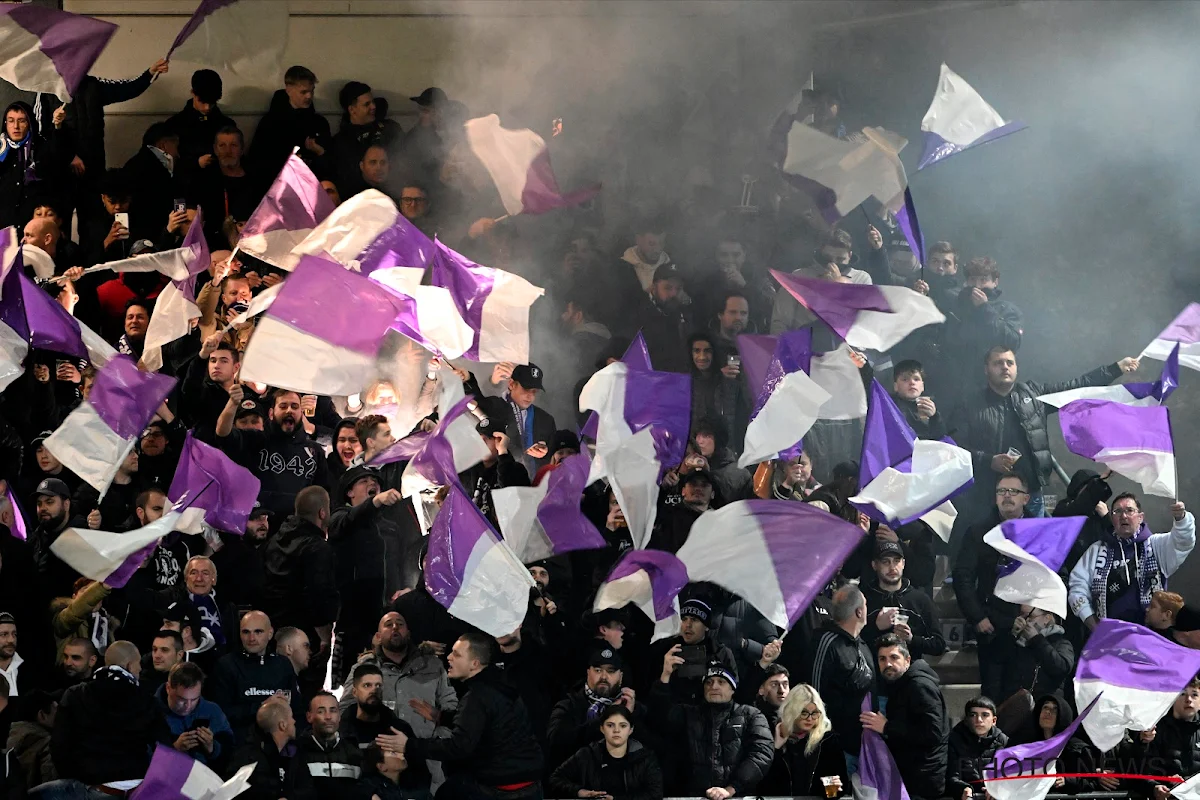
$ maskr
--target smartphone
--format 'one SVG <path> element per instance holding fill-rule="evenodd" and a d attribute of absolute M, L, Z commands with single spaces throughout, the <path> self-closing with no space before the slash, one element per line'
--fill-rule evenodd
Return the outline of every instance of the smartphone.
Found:
<path fill-rule="evenodd" d="M 177 212 L 186 212 L 186 200 L 181 198 L 175 198 L 173 204 L 173 210 Z"/>
<path fill-rule="evenodd" d="M 703 645 L 683 645 L 680 651 L 680 657 L 684 658 L 684 663 L 679 665 L 676 669 L 676 674 L 685 679 L 702 678 L 706 670 L 708 659 L 706 649 Z"/>
<path fill-rule="evenodd" d="M 736 366 L 740 367 L 741 361 L 741 356 L 735 353 L 729 355 L 727 359 L 727 363 L 732 366 Z"/>
<path fill-rule="evenodd" d="M 193 731 L 200 728 L 210 728 L 210 720 L 206 718 L 196 718 L 187 729 L 189 731 Z"/>
<path fill-rule="evenodd" d="M 122 226 L 124 227 L 126 232 L 120 237 L 123 239 L 127 239 L 129 235 L 129 212 L 118 212 L 114 214 L 114 220 Z"/>

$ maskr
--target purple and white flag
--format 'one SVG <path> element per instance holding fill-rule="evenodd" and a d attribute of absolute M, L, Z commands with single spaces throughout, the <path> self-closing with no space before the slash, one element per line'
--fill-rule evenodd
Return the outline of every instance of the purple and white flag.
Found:
<path fill-rule="evenodd" d="M 386 195 L 376 189 L 368 189 L 353 196 L 331 211 L 292 251 L 293 256 L 314 255 L 334 261 L 356 272 L 369 275 L 379 269 L 404 268 L 411 270 L 411 277 L 403 285 L 420 285 L 425 268 L 433 265 L 436 249 L 433 241 L 399 213 L 394 202 Z M 286 258 L 280 266 L 289 269 L 293 266 L 292 260 Z"/>
<path fill-rule="evenodd" d="M 835 282 L 771 270 L 773 277 L 801 304 L 819 318 L 852 347 L 888 351 L 913 331 L 926 325 L 942 323 L 946 319 L 931 299 L 905 287 L 852 284 Z"/>
<path fill-rule="evenodd" d="M 431 284 L 449 290 L 460 315 L 475 334 L 471 348 L 464 354 L 468 360 L 487 363 L 507 361 L 522 364 L 529 362 L 529 322 L 530 306 L 545 293 L 542 288 L 533 285 L 520 276 L 475 263 L 436 240 L 437 249 L 432 271 Z"/>
<path fill-rule="evenodd" d="M 118 25 L 89 16 L 70 13 L 30 3 L 0 3 L 0 76 L 18 88 L 29 92 L 53 94 L 65 103 L 69 102 L 80 84 L 117 30 Z"/>
<path fill-rule="evenodd" d="M 692 581 L 710 581 L 741 596 L 776 626 L 789 630 L 865 535 L 862 529 L 808 504 L 788 501 L 755 499 L 739 501 L 702 514 L 693 525 L 686 541 L 677 554 Z"/>
<path fill-rule="evenodd" d="M 580 504 L 590 466 L 588 456 L 581 453 L 564 459 L 556 468 L 546 473 L 540 485 L 531 487 L 512 487 L 493 490 L 492 494 L 497 520 L 505 541 L 524 564 L 572 551 L 604 548 L 606 544 L 604 537 L 581 511 Z"/>
<path fill-rule="evenodd" d="M 103 364 L 114 351 L 89 329 L 77 321 L 67 310 L 23 273 L 23 261 L 19 250 L 14 253 L 12 263 L 3 266 L 3 276 L 0 280 L 0 389 L 4 388 L 23 372 L 23 362 L 30 349 L 44 349 Z M 5 230 L 5 235 L 10 235 L 11 228 Z"/>
<path fill-rule="evenodd" d="M 916 212 L 915 206 L 910 189 L 906 187 L 904 193 L 904 200 L 900 208 L 893 210 L 896 220 L 919 263 L 924 265 L 926 258 L 925 243 Z"/>
<path fill-rule="evenodd" d="M 521 561 L 501 540 L 488 521 L 456 482 L 449 484 L 449 492 L 431 527 L 425 569 L 425 585 L 431 596 L 454 616 L 496 637 L 510 634 L 522 624 L 528 607 L 530 589 L 536 585 Z"/>
<path fill-rule="evenodd" d="M 335 211 L 335 207 L 316 177 L 302 159 L 293 153 L 287 160 L 264 197 L 246 222 L 238 242 L 239 249 L 269 263 L 279 266 L 293 250 L 321 223 Z"/>
<path fill-rule="evenodd" d="M 1026 128 L 1026 124 L 1019 122 L 1007 122 L 962 78 L 943 63 L 933 100 L 921 123 L 921 129 L 925 134 L 925 148 L 917 171 L 972 147 L 990 142 Z"/>
<path fill-rule="evenodd" d="M 971 453 L 948 440 L 936 441 L 919 439 L 891 397 L 877 380 L 873 379 L 860 459 L 859 493 L 849 501 L 869 516 L 895 528 L 921 518 L 947 542 L 957 513 L 950 499 L 973 485 L 973 471 Z"/>
<path fill-rule="evenodd" d="M 1165 406 L 1132 406 L 1105 400 L 1078 400 L 1065 405 L 1058 414 L 1065 444 L 1072 453 L 1103 463 L 1116 472 L 1140 483 L 1145 492 L 1158 496 L 1173 498 L 1177 496 L 1177 475 L 1169 411 Z"/>
<path fill-rule="evenodd" d="M 439 423 L 432 433 L 421 432 L 397 441 L 371 459 L 368 465 L 376 467 L 408 460 L 400 481 L 402 496 L 410 497 L 430 488 L 457 484 L 459 473 L 483 461 L 490 456 L 490 450 L 476 429 L 477 420 L 472 412 L 475 402 L 473 398 L 463 397 L 447 409 L 445 396 L 439 405 Z"/>
<path fill-rule="evenodd" d="M 592 611 L 622 608 L 629 603 L 634 603 L 655 624 L 651 642 L 679 634 L 680 624 L 678 595 L 689 582 L 688 570 L 674 554 L 658 550 L 633 549 L 628 551 L 621 557 L 596 593 Z"/>
<path fill-rule="evenodd" d="M 1067 589 L 1058 573 L 1086 521 L 1086 517 L 1051 517 L 1047 518 L 1023 518 L 1005 521 L 985 534 L 983 541 L 1006 558 L 1001 559 L 994 591 L 996 597 L 1017 604 L 1026 604 L 1052 612 L 1061 619 L 1065 619 L 1067 611 Z"/>
<path fill-rule="evenodd" d="M 195 288 L 196 276 L 210 268 L 211 256 L 203 231 L 203 214 L 198 210 L 180 248 L 149 256 L 168 256 L 173 263 L 168 271 L 156 270 L 173 278 L 156 299 L 153 312 L 146 331 L 142 362 L 148 369 L 156 370 L 162 367 L 161 347 L 190 333 L 190 321 L 202 316 L 195 302 Z"/>
<path fill-rule="evenodd" d="M 121 533 L 83 528 L 67 528 L 51 545 L 51 552 L 82 575 L 96 581 L 100 581 L 113 588 L 122 588 L 144 563 L 159 541 L 185 522 L 183 512 L 173 508 L 159 519 L 137 529 Z"/>
<path fill-rule="evenodd" d="M 820 409 L 832 397 L 808 375 L 811 359 L 811 329 L 785 332 L 776 339 L 774 350 L 764 370 L 760 362 L 758 349 L 748 336 L 738 336 L 739 349 L 751 357 L 743 359 L 743 364 L 755 363 L 745 371 L 755 403 L 745 435 L 743 452 L 738 462 L 738 467 L 746 467 L 778 457 L 787 457 L 799 449 L 799 443 L 818 418 Z"/>
<path fill-rule="evenodd" d="M 359 393 L 377 374 L 376 361 L 380 346 L 389 329 L 407 311 L 392 293 L 364 277 L 324 259 L 305 256 L 285 282 L 268 311 L 263 315 L 242 359 L 241 376 L 243 380 L 320 395 L 338 396 Z"/>
<path fill-rule="evenodd" d="M 1127 405 L 1142 406 L 1162 405 L 1178 386 L 1179 376 L 1179 356 L 1181 345 L 1176 343 L 1167 357 L 1161 372 L 1159 380 L 1154 382 L 1139 382 L 1106 386 L 1086 387 L 1039 396 L 1037 400 L 1059 408 L 1076 400 L 1106 400 Z"/>
<path fill-rule="evenodd" d="M 61 462 L 96 489 L 103 496 L 121 464 L 176 383 L 173 377 L 139 371 L 134 361 L 127 356 L 121 355 L 114 358 L 98 372 L 90 394 L 44 442 L 44 446 Z"/>
<path fill-rule="evenodd" d="M 281 0 L 201 0 L 195 12 L 177 35 L 166 58 L 202 65 L 247 78 L 256 78 L 280 73 L 283 54 L 287 46 L 289 13 L 288 3 Z"/>
<path fill-rule="evenodd" d="M 1200 303 L 1190 303 L 1142 352 L 1140 357 L 1148 357 L 1164 361 L 1172 352 L 1176 345 L 1180 346 L 1179 361 L 1181 365 L 1194 370 L 1200 370 Z"/>
<path fill-rule="evenodd" d="M 218 449 L 195 439 L 189 430 L 186 437 L 175 474 L 167 494 L 172 503 L 187 502 L 190 507 L 204 510 L 204 521 L 214 529 L 240 535 L 244 533 L 246 524 L 260 490 L 260 481 L 250 471 L 234 462 Z"/>
<path fill-rule="evenodd" d="M 814 195 L 825 219 L 832 224 L 872 197 L 894 213 L 904 207 L 907 176 L 897 153 L 907 145 L 907 140 L 885 129 L 869 127 L 854 135 L 855 141 L 842 140 L 795 121 L 789 131 L 787 139 L 787 152 L 782 169 L 785 174 L 799 179 L 807 192 Z"/>
<path fill-rule="evenodd" d="M 394 293 L 409 311 L 392 327 L 443 359 L 454 359 L 464 355 L 471 347 L 476 334 L 461 317 L 453 298 L 448 290 L 442 287 L 421 285 L 423 270 L 402 267 L 385 267 L 372 270 L 368 278 Z"/>
<path fill-rule="evenodd" d="M 492 115 L 467 121 L 464 126 L 466 141 L 471 150 L 486 168 L 499 193 L 501 201 L 508 215 L 544 213 L 553 209 L 577 205 L 594 197 L 601 190 L 597 184 L 564 195 L 559 189 L 551 164 L 549 151 L 545 142 L 539 135 L 529 129 L 511 130 L 503 128 L 497 115 Z"/>
<path fill-rule="evenodd" d="M 644 338 L 640 330 L 639 330 L 622 356 L 619 360 L 631 369 L 649 371 L 653 368 Z M 581 438 L 585 437 L 595 441 L 598 426 L 599 418 L 596 412 L 591 412 L 587 420 L 579 433 Z"/>
<path fill-rule="evenodd" d="M 815 383 L 832 397 L 819 409 L 818 418 L 822 420 L 838 420 L 861 419 L 866 416 L 868 408 L 867 396 L 858 366 L 852 357 L 849 345 L 842 341 L 836 349 L 822 354 L 813 354 L 809 373 Z"/>
<path fill-rule="evenodd" d="M 880 735 L 874 731 L 864 728 L 862 732 L 857 773 L 851 776 L 854 800 L 909 800 L 909 796 L 890 751 Z M 863 698 L 861 709 L 864 713 L 872 711 L 870 693 Z"/>
<path fill-rule="evenodd" d="M 1083 724 L 1093 744 L 1103 753 L 1120 743 L 1126 729 L 1139 731 L 1151 729 L 1169 709 L 1177 696 L 1200 670 L 1200 651 L 1181 646 L 1140 625 L 1112 619 L 1102 619 L 1092 632 L 1079 656 L 1074 681 L 1074 690 L 1077 707 L 1099 700 L 1093 713 Z"/>
<path fill-rule="evenodd" d="M 1075 734 L 1081 724 L 1090 717 L 1096 705 L 1098 696 L 1062 731 L 1046 739 L 999 749 L 984 770 L 984 788 L 989 796 L 997 800 L 1043 800 L 1053 787 L 1056 780 L 1056 763 L 1067 743 Z"/>
<path fill-rule="evenodd" d="M 1200 773 L 1198 773 L 1170 790 L 1170 795 L 1180 800 L 1200 800 Z"/>
<path fill-rule="evenodd" d="M 669 467 L 677 465 L 682 461 L 687 445 L 691 408 L 691 379 L 688 375 L 633 368 L 622 362 L 615 362 L 594 373 L 582 389 L 579 401 L 580 411 L 596 411 L 598 418 L 596 445 L 598 458 L 593 462 L 590 482 L 610 474 L 604 457 L 640 431 L 652 428 L 661 463 Z"/>
<path fill-rule="evenodd" d="M 257 764 L 250 764 L 238 770 L 229 780 L 224 782 L 205 764 L 171 747 L 158 744 L 143 782 L 130 795 L 131 800 L 230 800 L 250 788 L 250 778 Z"/>
<path fill-rule="evenodd" d="M 9 528 L 9 533 L 15 538 L 23 541 L 27 540 L 28 529 L 24 516 L 13 492 L 11 484 L 6 481 L 5 488 L 5 498 L 9 505 L 13 518 L 12 524 Z"/>

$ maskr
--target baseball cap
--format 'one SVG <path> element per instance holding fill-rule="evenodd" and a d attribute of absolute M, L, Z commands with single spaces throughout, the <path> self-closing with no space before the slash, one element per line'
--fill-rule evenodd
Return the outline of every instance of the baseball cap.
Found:
<path fill-rule="evenodd" d="M 52 435 L 53 431 L 49 430 L 45 430 L 41 432 L 32 440 L 32 444 L 35 450 L 39 444 Z"/>
<path fill-rule="evenodd" d="M 523 387 L 527 389 L 533 389 L 542 390 L 544 374 L 543 370 L 535 364 L 530 363 L 516 366 L 513 370 L 511 378 Z"/>
<path fill-rule="evenodd" d="M 410 100 L 420 106 L 429 106 L 436 107 L 448 103 L 449 99 L 446 93 L 442 89 L 435 87 L 428 87 L 416 97 L 410 97 Z"/>
<path fill-rule="evenodd" d="M 683 603 L 680 608 L 680 617 L 689 616 L 696 618 L 707 626 L 711 617 L 712 609 L 707 603 L 697 599 L 690 599 Z"/>
<path fill-rule="evenodd" d="M 272 516 L 273 512 L 268 508 L 264 506 L 261 502 L 256 500 L 254 505 L 248 516 L 249 519 L 253 519 L 265 516 Z"/>
<path fill-rule="evenodd" d="M 265 421 L 267 417 L 267 414 L 259 402 L 250 398 L 245 398 L 241 403 L 235 415 L 235 420 L 241 419 L 245 417 L 257 415 Z"/>
<path fill-rule="evenodd" d="M 154 252 L 155 248 L 154 243 L 148 239 L 140 239 L 133 242 L 130 248 L 130 255 L 133 256 Z"/>
<path fill-rule="evenodd" d="M 707 470 L 703 469 L 697 469 L 683 475 L 682 481 L 680 485 L 681 487 L 693 482 L 707 482 L 710 486 L 714 485 L 711 473 Z"/>
<path fill-rule="evenodd" d="M 731 670 L 724 665 L 718 662 L 712 662 L 708 667 L 704 676 L 705 683 L 709 678 L 716 677 L 722 678 L 730 684 L 732 688 L 736 690 L 737 686 L 737 679 Z"/>
<path fill-rule="evenodd" d="M 595 648 L 589 654 L 588 667 L 599 667 L 605 665 L 609 665 L 618 670 L 622 670 L 622 661 L 620 652 L 607 645 Z"/>
<path fill-rule="evenodd" d="M 577 451 L 581 451 L 581 445 L 579 437 L 573 431 L 564 429 L 556 430 L 550 449 L 551 454 L 563 449 L 572 449 Z"/>
<path fill-rule="evenodd" d="M 53 497 L 57 497 L 61 499 L 70 499 L 71 495 L 68 487 L 62 480 L 55 478 L 47 478 L 40 482 L 36 489 L 35 494 L 39 496 Z"/>
<path fill-rule="evenodd" d="M 338 483 L 338 492 L 343 498 L 358 481 L 367 478 L 372 478 L 379 484 L 379 474 L 377 470 L 362 464 L 358 464 L 347 469 L 342 475 Z"/>
<path fill-rule="evenodd" d="M 656 269 L 654 273 L 652 282 L 675 279 L 683 282 L 683 274 L 673 262 L 667 262 Z"/>
<path fill-rule="evenodd" d="M 898 542 L 886 541 L 881 541 L 876 544 L 874 555 L 874 559 L 880 559 L 889 556 L 904 557 L 904 551 L 902 547 Z"/>

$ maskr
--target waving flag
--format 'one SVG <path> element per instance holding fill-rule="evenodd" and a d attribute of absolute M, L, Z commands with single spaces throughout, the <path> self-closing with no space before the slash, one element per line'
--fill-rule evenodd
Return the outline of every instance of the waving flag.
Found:
<path fill-rule="evenodd" d="M 257 764 L 250 764 L 238 770 L 229 780 L 224 782 L 205 764 L 171 747 L 157 744 L 148 770 L 143 781 L 130 795 L 131 800 L 230 800 L 250 788 L 250 778 Z"/>
<path fill-rule="evenodd" d="M 497 362 L 508 361 L 521 364 L 529 362 L 529 309 L 545 291 L 517 275 L 477 264 L 439 242 L 435 242 L 436 250 L 431 279 L 432 285 L 448 289 L 462 318 L 475 333 L 471 349 L 464 355 L 467 359 L 479 362 Z"/>
<path fill-rule="evenodd" d="M 260 481 L 247 469 L 235 463 L 219 450 L 194 438 L 189 430 L 185 440 L 174 477 L 166 496 L 174 503 L 186 501 L 190 507 L 205 510 L 204 520 L 215 529 L 240 535 L 244 533 L 247 520 L 254 507 L 260 488 Z"/>
<path fill-rule="evenodd" d="M 1039 396 L 1037 400 L 1057 407 L 1061 407 L 1076 400 L 1106 400 L 1127 405 L 1142 406 L 1162 405 L 1178 386 L 1180 344 L 1176 343 L 1167 358 L 1158 381 L 1087 387 Z"/>
<path fill-rule="evenodd" d="M 408 336 L 425 348 L 445 359 L 458 358 L 469 350 L 474 339 L 474 332 L 459 315 L 453 298 L 448 290 L 441 287 L 419 285 L 423 275 L 423 270 L 402 267 L 386 267 L 373 270 L 368 277 L 395 294 L 410 311 L 392 327 Z"/>
<path fill-rule="evenodd" d="M 173 263 L 169 272 L 159 270 L 173 279 L 156 298 L 153 312 L 146 332 L 142 361 L 149 369 L 156 370 L 162 366 L 161 347 L 189 334 L 191 320 L 202 316 L 195 302 L 195 277 L 210 268 L 211 256 L 203 231 L 203 216 L 199 209 L 180 248 L 155 255 L 170 256 Z"/>
<path fill-rule="evenodd" d="M 369 462 L 372 467 L 406 460 L 410 461 L 402 474 L 401 491 L 406 498 L 431 487 L 457 484 L 459 473 L 490 457 L 490 450 L 476 430 L 476 419 L 469 410 L 475 401 L 471 398 L 462 398 L 450 409 L 439 408 L 440 418 L 437 428 L 431 433 L 423 436 L 419 434 L 400 440 L 379 453 Z"/>
<path fill-rule="evenodd" d="M 1112 619 L 1102 619 L 1091 633 L 1079 657 L 1074 680 L 1075 703 L 1080 706 L 1099 700 L 1093 714 L 1084 721 L 1084 727 L 1093 744 L 1103 753 L 1120 743 L 1126 729 L 1138 731 L 1149 730 L 1170 708 L 1176 697 L 1200 670 L 1200 651 L 1181 646 L 1140 625 Z"/>
<path fill-rule="evenodd" d="M 1178 344 L 1180 350 L 1179 361 L 1181 365 L 1196 370 L 1200 370 L 1200 303 L 1191 303 L 1141 352 L 1141 357 L 1149 357 L 1161 360 L 1166 359 Z"/>
<path fill-rule="evenodd" d="M 181 521 L 182 513 L 172 509 L 156 521 L 131 531 L 118 533 L 82 528 L 67 528 L 51 545 L 51 552 L 82 575 L 96 581 L 100 581 L 113 588 L 123 587 L 142 565 L 160 540 L 172 532 Z"/>
<path fill-rule="evenodd" d="M 874 731 L 864 728 L 862 732 L 858 766 L 858 772 L 851 776 L 855 800 L 909 800 L 909 796 L 890 751 L 880 735 Z M 863 698 L 861 710 L 865 713 L 871 711 L 871 697 L 869 693 Z"/>
<path fill-rule="evenodd" d="M 1061 619 L 1065 619 L 1067 611 L 1067 589 L 1058 573 L 1085 522 L 1086 517 L 1053 517 L 1008 520 L 990 530 L 982 540 L 1006 558 L 1001 560 L 994 591 L 996 597 L 1017 604 L 1026 604 L 1052 612 Z"/>
<path fill-rule="evenodd" d="M 595 373 L 582 389 L 579 401 L 579 409 L 595 411 L 598 415 L 597 444 L 598 459 L 594 461 L 590 481 L 606 475 L 604 455 L 626 441 L 634 434 L 652 428 L 662 464 L 673 466 L 679 464 L 685 453 L 690 423 L 691 401 L 691 377 L 677 373 L 635 369 L 620 361 L 609 365 Z"/>
<path fill-rule="evenodd" d="M 578 205 L 594 197 L 600 190 L 598 184 L 564 195 L 560 191 L 551 166 L 549 151 L 544 140 L 529 129 L 511 130 L 501 127 L 499 117 L 493 114 L 488 116 L 467 121 L 464 127 L 467 144 L 483 164 L 496 186 L 505 209 L 509 215 L 527 214 L 541 214 L 556 208 Z"/>
<path fill-rule="evenodd" d="M 496 637 L 510 634 L 523 623 L 529 600 L 529 589 L 536 586 L 528 570 L 500 539 L 484 516 L 456 483 L 449 486 L 449 492 L 431 527 L 425 569 L 425 585 L 431 596 L 454 616 Z"/>
<path fill-rule="evenodd" d="M 893 212 L 904 206 L 907 178 L 898 154 L 907 144 L 907 140 L 882 128 L 864 128 L 856 141 L 841 140 L 796 121 L 789 130 L 783 172 L 800 179 L 802 189 L 813 195 L 826 220 L 832 224 L 872 197 Z"/>
<path fill-rule="evenodd" d="M 605 548 L 605 538 L 579 509 L 590 466 L 587 454 L 578 454 L 564 459 L 557 467 L 546 474 L 540 485 L 532 487 L 512 487 L 493 490 L 492 496 L 498 522 L 506 543 L 524 564 L 572 551 Z"/>
<path fill-rule="evenodd" d="M 1174 454 L 1169 411 L 1165 406 L 1138 407 L 1102 400 L 1078 400 L 1065 405 L 1058 414 L 1065 444 L 1072 453 L 1103 463 L 1114 471 L 1140 483 L 1145 493 L 1172 498 L 1177 496 L 1176 458 Z"/>
<path fill-rule="evenodd" d="M 140 371 L 130 357 L 121 355 L 116 357 L 98 372 L 90 394 L 45 441 L 44 445 L 57 459 L 96 489 L 103 496 L 121 464 L 176 383 L 175 378 Z"/>
<path fill-rule="evenodd" d="M 334 209 L 293 249 L 293 256 L 312 255 L 335 261 L 354 271 L 368 275 L 379 269 L 402 267 L 414 269 L 413 285 L 420 284 L 424 269 L 433 264 L 436 250 L 433 241 L 399 213 L 394 202 L 386 195 L 374 189 L 368 189 L 355 195 Z M 286 261 L 281 266 L 288 268 L 292 265 Z"/>
<path fill-rule="evenodd" d="M 11 484 L 5 481 L 5 497 L 11 509 L 13 517 L 13 522 L 10 527 L 9 532 L 13 537 L 22 541 L 27 540 L 27 533 L 28 531 L 24 516 L 13 492 Z"/>
<path fill-rule="evenodd" d="M 686 541 L 677 554 L 692 581 L 711 581 L 741 596 L 776 626 L 789 630 L 865 535 L 862 529 L 808 504 L 777 500 L 742 500 L 703 514 L 696 520 Z"/>
<path fill-rule="evenodd" d="M 653 369 L 648 351 L 643 335 L 639 330 L 622 356 L 620 361 L 625 364 L 631 369 L 649 371 Z M 586 437 L 595 441 L 599 418 L 596 412 L 591 412 L 579 434 L 581 438 Z"/>
<path fill-rule="evenodd" d="M 814 354 L 811 360 L 809 376 L 832 397 L 818 411 L 818 418 L 824 420 L 839 420 L 860 419 L 866 416 L 868 408 L 867 396 L 858 366 L 852 358 L 849 346 L 843 341 L 836 349 L 822 354 Z"/>
<path fill-rule="evenodd" d="M 1056 780 L 1054 763 L 1079 727 L 1091 714 L 1099 698 L 1098 696 L 1062 731 L 1046 739 L 1009 747 L 998 750 L 984 770 L 984 788 L 989 796 L 997 800 L 1043 800 L 1053 787 Z"/>
<path fill-rule="evenodd" d="M 280 73 L 282 57 L 288 41 L 289 4 L 282 0 L 202 0 L 175 39 L 166 57 L 226 71 L 245 78 L 259 78 L 266 74 Z"/>
<path fill-rule="evenodd" d="M 240 250 L 277 266 L 321 223 L 334 212 L 335 207 L 316 177 L 302 159 L 293 153 L 287 160 L 268 191 L 244 225 L 237 245 Z"/>
<path fill-rule="evenodd" d="M 348 395 L 360 392 L 376 375 L 376 360 L 383 338 L 405 309 L 395 295 L 364 277 L 323 259 L 304 257 L 261 319 L 242 360 L 241 379 L 318 395 Z"/>
<path fill-rule="evenodd" d="M 930 298 L 905 287 L 849 284 L 804 277 L 771 270 L 772 274 L 785 290 L 826 324 L 852 347 L 886 351 L 901 341 L 911 332 L 926 325 L 944 322 L 945 318 Z"/>
<path fill-rule="evenodd" d="M 972 147 L 990 142 L 1026 128 L 1022 122 L 1007 122 L 963 79 L 943 63 L 936 92 L 932 102 L 922 121 L 921 129 L 925 134 L 925 149 L 918 167 L 919 170 Z"/>
<path fill-rule="evenodd" d="M 811 329 L 787 332 L 776 338 L 774 351 L 764 371 L 760 368 L 758 350 L 746 336 L 738 336 L 739 350 L 753 355 L 749 360 L 756 362 L 746 374 L 756 401 L 745 436 L 743 453 L 738 462 L 738 467 L 745 467 L 778 457 L 788 457 L 799 450 L 799 443 L 818 418 L 820 408 L 830 399 L 830 395 L 807 375 L 811 360 Z"/>
<path fill-rule="evenodd" d="M 894 210 L 897 223 L 906 237 L 912 251 L 920 264 L 924 265 L 926 260 L 925 242 L 916 213 L 915 205 L 910 189 L 906 187 L 904 193 L 903 203 L 899 208 Z"/>
<path fill-rule="evenodd" d="M 629 603 L 637 605 L 654 624 L 653 641 L 676 635 L 680 632 L 680 624 L 678 596 L 689 581 L 686 567 L 673 554 L 656 550 L 635 549 L 625 552 L 596 592 L 593 604 L 593 611 L 622 608 Z"/>
<path fill-rule="evenodd" d="M 899 408 L 877 380 L 873 380 L 860 460 L 859 493 L 849 501 L 867 515 L 894 527 L 922 518 L 947 542 L 957 512 L 949 499 L 972 485 L 973 470 L 970 452 L 956 446 L 951 440 L 935 441 L 918 439 Z"/>
<path fill-rule="evenodd" d="M 1200 800 L 1200 773 L 1198 773 L 1170 790 L 1170 795 L 1180 800 Z"/>
<path fill-rule="evenodd" d="M 117 25 L 88 16 L 69 13 L 39 5 L 24 3 L 2 3 L 0 9 L 0 76 L 21 90 L 53 94 L 65 103 L 70 100 L 117 29 Z"/>

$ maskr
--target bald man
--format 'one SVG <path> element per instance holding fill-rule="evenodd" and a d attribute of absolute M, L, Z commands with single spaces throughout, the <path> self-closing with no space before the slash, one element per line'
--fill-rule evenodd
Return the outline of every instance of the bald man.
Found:
<path fill-rule="evenodd" d="M 105 666 L 96 671 L 91 681 L 71 687 L 63 695 L 51 736 L 51 754 L 60 778 L 76 779 L 90 786 L 109 785 L 120 781 L 143 778 L 149 766 L 150 754 L 158 742 L 170 746 L 173 740 L 163 712 L 150 695 L 139 690 L 140 655 L 136 646 L 128 641 L 121 640 L 111 643 L 105 653 Z"/>
<path fill-rule="evenodd" d="M 272 698 L 260 705 L 256 713 L 256 724 L 261 734 L 249 741 L 235 753 L 228 767 L 230 772 L 252 763 L 256 765 L 250 779 L 253 797 L 265 798 L 287 798 L 291 800 L 316 800 L 323 795 L 317 793 L 309 767 L 301 750 L 294 745 L 296 738 L 296 722 L 290 707 L 280 699 Z"/>
<path fill-rule="evenodd" d="M 302 703 L 295 673 L 289 660 L 273 652 L 268 652 L 268 646 L 274 635 L 274 630 L 267 615 L 260 611 L 251 611 L 242 616 L 239 627 L 240 648 L 221 657 L 217 662 L 204 688 L 205 697 L 218 704 L 226 714 L 238 740 L 247 742 L 260 704 L 274 695 L 279 695 L 288 701 L 295 717 Z"/>

